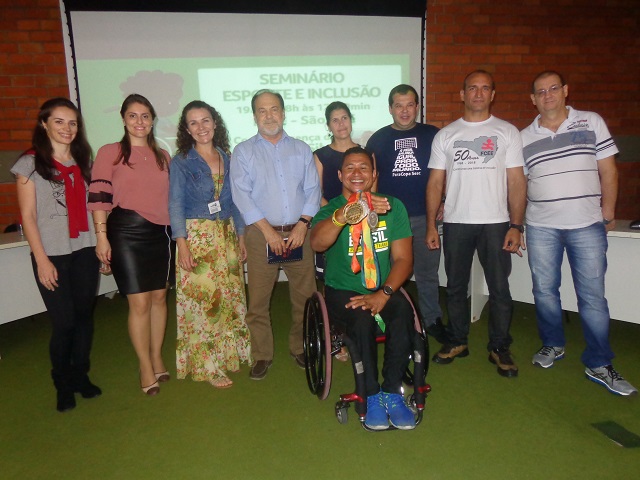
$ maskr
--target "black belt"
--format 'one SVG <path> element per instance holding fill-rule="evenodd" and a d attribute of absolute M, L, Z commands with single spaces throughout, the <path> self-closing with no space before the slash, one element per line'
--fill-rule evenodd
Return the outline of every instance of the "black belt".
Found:
<path fill-rule="evenodd" d="M 274 230 L 278 232 L 288 232 L 292 231 L 296 224 L 288 224 L 290 225 L 285 225 L 277 226 L 271 225 Z"/>

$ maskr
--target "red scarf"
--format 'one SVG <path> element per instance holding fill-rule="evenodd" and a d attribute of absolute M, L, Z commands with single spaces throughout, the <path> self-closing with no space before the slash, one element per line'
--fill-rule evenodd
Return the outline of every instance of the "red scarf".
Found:
<path fill-rule="evenodd" d="M 53 177 L 55 180 L 64 182 L 68 217 L 69 231 L 70 238 L 78 238 L 80 232 L 89 232 L 88 226 L 86 202 L 86 189 L 84 179 L 80 168 L 77 164 L 67 167 L 53 158 L 54 166 L 61 173 Z M 71 174 L 74 176 L 72 181 Z"/>

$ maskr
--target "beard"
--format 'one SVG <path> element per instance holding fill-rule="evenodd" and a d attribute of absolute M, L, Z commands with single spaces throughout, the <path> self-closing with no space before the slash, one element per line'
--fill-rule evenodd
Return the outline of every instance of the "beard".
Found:
<path fill-rule="evenodd" d="M 282 132 L 283 127 L 280 123 L 274 122 L 275 123 L 262 124 L 259 128 L 259 132 L 264 136 L 275 136 Z"/>

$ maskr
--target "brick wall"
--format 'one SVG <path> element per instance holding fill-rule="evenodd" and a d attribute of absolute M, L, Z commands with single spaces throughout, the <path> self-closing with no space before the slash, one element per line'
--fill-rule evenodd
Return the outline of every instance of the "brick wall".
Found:
<path fill-rule="evenodd" d="M 620 175 L 620 192 L 617 210 L 617 218 L 640 218 L 640 91 L 637 86 L 640 78 L 640 10 L 637 0 L 520 0 L 427 0 L 427 66 L 426 89 L 427 121 L 441 127 L 460 117 L 463 109 L 458 95 L 465 75 L 476 68 L 483 68 L 493 73 L 497 84 L 493 113 L 521 128 L 527 126 L 538 113 L 529 98 L 530 84 L 535 75 L 545 69 L 558 70 L 564 75 L 570 90 L 568 103 L 578 109 L 596 111 L 604 117 L 613 135 L 626 138 L 619 161 Z"/>
<path fill-rule="evenodd" d="M 617 211 L 618 218 L 640 218 L 640 92 L 637 85 L 640 74 L 640 10 L 636 1 L 628 0 L 523 0 L 519 2 L 508 0 L 427 0 L 427 56 L 426 101 L 428 122 L 441 127 L 458 118 L 463 113 L 459 93 L 464 75 L 477 68 L 483 68 L 493 73 L 497 84 L 493 113 L 521 128 L 529 124 L 538 112 L 529 100 L 530 82 L 536 74 L 545 69 L 554 69 L 562 72 L 570 88 L 569 103 L 576 108 L 596 111 L 604 117 L 613 135 L 629 138 L 620 160 L 620 192 Z"/>
<path fill-rule="evenodd" d="M 637 87 L 640 74 L 640 9 L 637 0 L 524 0 L 428 0 L 427 19 L 427 104 L 430 121 L 440 127 L 461 116 L 462 108 L 458 95 L 464 75 L 476 68 L 483 68 L 493 73 L 497 84 L 493 113 L 523 129 L 537 113 L 529 98 L 530 83 L 535 75 L 546 68 L 562 72 L 570 88 L 570 103 L 580 109 L 600 112 L 614 135 L 640 135 L 640 93 Z"/>
<path fill-rule="evenodd" d="M 484 68 L 494 73 L 497 85 L 494 113 L 521 128 L 529 124 L 537 112 L 528 99 L 531 78 L 541 70 L 551 68 L 563 71 L 570 86 L 570 104 L 577 108 L 597 111 L 604 117 L 614 135 L 640 139 L 640 92 L 637 86 L 640 75 L 640 11 L 635 0 L 520 0 L 428 0 L 426 101 L 428 122 L 442 127 L 459 117 L 462 111 L 458 93 L 464 75 L 475 68 Z M 30 2 L 0 1 L 0 152 L 17 152 L 27 148 L 38 107 L 48 97 L 68 94 L 66 71 L 58 0 L 34 0 Z M 640 147 L 624 152 L 624 162 L 620 163 L 621 192 L 617 216 L 621 218 L 640 218 Z M 5 214 L 6 186 L 0 187 L 0 229 L 15 219 L 14 211 Z"/>
<path fill-rule="evenodd" d="M 69 95 L 59 5 L 59 0 L 33 0 L 29 2 L 19 2 L 7 0 L 0 0 L 0 166 L 3 170 L 0 174 L 0 178 L 6 181 L 12 179 L 7 171 L 19 153 L 28 147 L 39 106 L 48 98 Z M 19 215 L 16 196 L 16 188 L 14 183 L 0 183 L 0 233 L 9 224 L 15 222 Z"/>
<path fill-rule="evenodd" d="M 2 114 L 0 120 L 0 150 L 20 151 L 26 148 L 30 140 L 34 120 L 37 115 L 39 105 L 47 99 L 56 96 L 68 96 L 69 93 L 58 0 L 35 0 L 28 2 L 13 2 L 2 0 L 0 27 L 0 110 Z"/>

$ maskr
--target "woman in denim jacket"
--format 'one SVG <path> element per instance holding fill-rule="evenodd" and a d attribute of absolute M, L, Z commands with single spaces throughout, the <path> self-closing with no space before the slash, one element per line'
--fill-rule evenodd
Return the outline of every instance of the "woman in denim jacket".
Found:
<path fill-rule="evenodd" d="M 243 266 L 246 256 L 243 233 L 245 225 L 239 212 L 232 200 L 228 174 L 230 165 L 228 132 L 221 116 L 214 108 L 201 101 L 191 101 L 182 111 L 177 134 L 177 154 L 172 160 L 170 172 L 170 193 L 169 210 L 173 237 L 176 241 L 178 251 L 176 264 L 177 316 L 177 379 L 184 379 L 190 373 L 194 381 L 207 381 L 217 388 L 229 388 L 232 384 L 226 373 L 238 371 L 242 362 L 251 363 L 250 336 L 245 320 L 246 306 Z"/>

